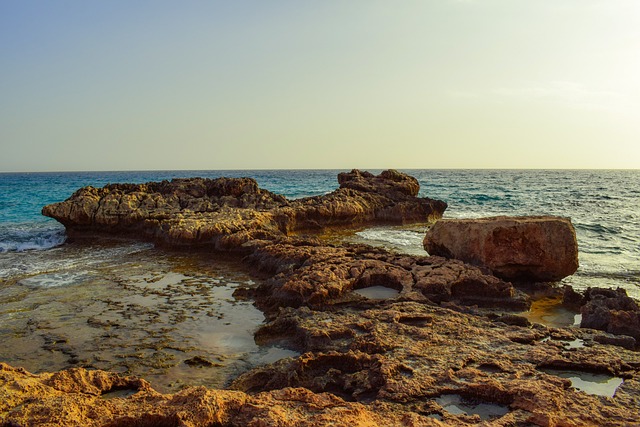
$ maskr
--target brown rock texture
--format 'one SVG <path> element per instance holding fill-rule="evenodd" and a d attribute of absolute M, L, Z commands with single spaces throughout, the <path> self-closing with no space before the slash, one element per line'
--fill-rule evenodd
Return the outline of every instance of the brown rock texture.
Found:
<path fill-rule="evenodd" d="M 278 344 L 301 353 L 242 373 L 226 391 L 191 386 L 175 394 L 159 394 L 143 379 L 79 368 L 53 373 L 34 374 L 0 363 L 0 426 L 278 426 L 531 426 L 640 425 L 640 354 L 607 333 L 589 329 L 545 327 L 508 311 L 527 309 L 530 300 L 507 282 L 461 261 L 437 256 L 409 256 L 361 245 L 329 245 L 312 238 L 286 235 L 298 230 L 371 221 L 423 221 L 445 209 L 433 209 L 433 201 L 414 202 L 418 189 L 416 181 L 392 170 L 376 176 L 354 170 L 339 177 L 341 188 L 330 195 L 291 202 L 256 188 L 253 181 L 192 181 L 82 189 L 67 201 L 44 209 L 74 231 L 129 233 L 177 244 L 213 244 L 221 250 L 244 250 L 246 264 L 266 280 L 256 290 L 244 290 L 265 313 L 268 322 L 255 333 L 256 342 L 263 345 Z M 624 381 L 610 398 L 582 392 L 552 369 L 615 376 Z M 379 286 L 395 290 L 397 295 L 370 299 L 357 292 Z M 524 242 L 507 244 L 508 250 L 516 250 L 536 236 L 525 227 Z M 574 300 L 582 297 L 567 291 Z"/>
<path fill-rule="evenodd" d="M 416 197 L 420 186 L 415 178 L 393 170 L 384 171 L 379 176 L 353 169 L 351 173 L 341 173 L 339 177 L 340 187 L 330 194 L 291 201 L 284 197 L 259 188 L 252 178 L 184 179 L 143 184 L 112 184 L 99 189 L 91 187 L 81 188 L 67 200 L 44 207 L 42 213 L 61 222 L 70 235 L 80 235 L 92 232 L 130 235 L 147 238 L 170 245 L 211 245 L 220 250 L 241 250 L 244 243 L 257 239 L 270 240 L 303 230 L 321 230 L 327 227 L 343 227 L 361 223 L 382 222 L 396 223 L 415 222 L 431 222 L 441 217 L 447 205 L 441 201 Z"/>
<path fill-rule="evenodd" d="M 530 304 L 529 298 L 514 288 L 511 283 L 483 273 L 480 269 L 457 260 L 449 260 L 439 257 L 424 257 L 401 255 L 363 245 L 326 246 L 314 241 L 300 240 L 295 241 L 289 240 L 258 247 L 245 259 L 250 265 L 269 277 L 258 291 L 259 303 L 263 309 L 270 310 L 285 306 L 298 307 L 302 305 L 316 308 L 342 304 L 363 299 L 352 292 L 353 290 L 378 286 L 394 289 L 398 292 L 397 299 L 427 302 L 433 304 L 447 303 L 488 307 L 500 307 L 515 310 L 527 310 Z"/>
<path fill-rule="evenodd" d="M 424 246 L 429 254 L 458 259 L 473 264 L 489 268 L 493 274 L 506 280 L 519 281 L 557 281 L 574 273 L 578 267 L 578 248 L 574 229 L 569 219 L 560 217 L 541 216 L 537 217 L 495 217 L 475 219 L 444 219 L 437 222 L 428 230 L 424 240 Z"/>
<path fill-rule="evenodd" d="M 635 344 L 640 341 L 640 307 L 636 301 L 629 297 L 624 289 L 589 288 L 581 295 L 569 291 L 565 292 L 565 303 L 580 307 L 581 318 L 581 327 L 602 330 L 617 335 L 625 335 Z M 626 346 L 633 346 L 626 343 Z"/>
<path fill-rule="evenodd" d="M 256 339 L 264 344 L 273 341 L 299 350 L 303 354 L 251 370 L 237 378 L 229 390 L 212 390 L 201 387 L 189 387 L 176 394 L 158 394 L 143 380 L 78 368 L 51 374 L 35 375 L 0 363 L 0 424 L 10 426 L 97 426 L 160 425 L 183 426 L 316 426 L 339 425 L 374 426 L 461 426 L 478 424 L 496 426 L 577 426 L 592 425 L 627 426 L 640 424 L 640 355 L 635 352 L 598 343 L 597 333 L 589 330 L 548 328 L 541 325 L 517 326 L 480 311 L 463 312 L 412 301 L 385 301 L 373 306 L 350 305 L 341 310 L 313 310 L 306 307 L 281 309 L 271 322 L 258 331 Z M 572 388 L 570 380 L 555 375 L 550 369 L 563 369 L 617 376 L 625 380 L 612 398 L 593 395 Z M 457 396 L 469 405 L 491 405 L 500 411 L 487 417 L 471 413 L 457 413 L 440 400 L 447 396 Z M 571 348 L 570 343 L 576 339 L 585 343 L 582 348 Z"/>
<path fill-rule="evenodd" d="M 300 357 L 285 359 L 263 368 L 257 368 L 239 377 L 231 387 L 251 393 L 300 385 L 317 393 L 331 392 L 348 401 L 359 401 L 378 408 L 383 403 L 415 417 L 428 425 L 419 415 L 439 416 L 445 425 L 468 425 L 480 422 L 477 415 L 452 414 L 438 402 L 438 397 L 455 394 L 471 402 L 499 405 L 505 409 L 504 414 L 485 421 L 494 426 L 536 426 L 635 425 L 640 422 L 640 414 L 635 409 L 640 399 L 640 356 L 635 352 L 599 344 L 597 332 L 569 328 L 561 329 L 549 328 L 538 324 L 525 326 L 511 325 L 480 311 L 465 313 L 421 303 L 405 301 L 384 303 L 374 307 L 327 312 L 303 308 L 282 310 L 276 319 L 257 332 L 256 339 L 261 342 L 284 342 L 304 353 Z M 612 398 L 604 398 L 573 389 L 567 380 L 546 371 L 553 368 L 616 375 L 626 379 Z M 584 347 L 571 349 L 569 343 L 575 340 L 584 341 Z"/>
<path fill-rule="evenodd" d="M 213 426 L 236 427 L 247 426 L 314 426 L 337 425 L 372 426 L 381 425 L 396 426 L 407 425 L 402 421 L 407 416 L 388 410 L 374 410 L 360 403 L 347 402 L 331 393 L 315 393 L 303 388 L 287 388 L 251 395 L 239 391 L 223 390 L 210 390 L 203 387 L 192 387 L 175 394 L 163 395 L 154 391 L 145 381 L 101 371 L 90 371 L 79 368 L 52 374 L 34 375 L 24 370 L 0 363 L 0 425 L 7 426 L 79 427 L 178 426 L 190 427 Z"/>

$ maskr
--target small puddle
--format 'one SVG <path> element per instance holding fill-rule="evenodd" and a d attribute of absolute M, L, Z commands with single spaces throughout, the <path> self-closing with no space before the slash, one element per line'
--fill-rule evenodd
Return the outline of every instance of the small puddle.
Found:
<path fill-rule="evenodd" d="M 613 397 L 618 387 L 623 383 L 623 379 L 619 377 L 615 377 L 605 374 L 595 374 L 586 372 L 570 370 L 546 369 L 540 369 L 545 373 L 563 378 L 570 379 L 573 387 L 588 394 L 611 397 Z"/>
<path fill-rule="evenodd" d="M 399 295 L 399 291 L 395 289 L 382 286 L 370 286 L 372 287 L 363 288 L 354 290 L 354 292 L 369 299 L 376 300 L 381 300 L 394 298 Z"/>
<path fill-rule="evenodd" d="M 139 391 L 136 389 L 117 389 L 102 394 L 100 397 L 103 399 L 107 400 L 117 398 L 126 398 L 133 395 L 137 393 Z"/>
<path fill-rule="evenodd" d="M 465 399 L 461 396 L 456 394 L 449 394 L 445 395 L 442 395 L 434 400 L 448 412 L 454 415 L 477 415 L 483 420 L 488 420 L 506 415 L 509 411 L 507 406 L 483 402 L 475 402 Z"/>
<path fill-rule="evenodd" d="M 258 365 L 269 364 L 277 361 L 281 359 L 292 357 L 297 357 L 301 355 L 301 353 L 292 350 L 277 346 L 271 347 L 263 347 L 258 355 L 252 356 L 252 361 Z"/>
<path fill-rule="evenodd" d="M 563 343 L 564 347 L 568 349 L 583 348 L 584 346 L 584 340 L 580 339 L 574 339 L 576 340 L 568 341 L 563 341 Z"/>
<path fill-rule="evenodd" d="M 520 313 L 521 316 L 526 317 L 531 323 L 539 323 L 549 327 L 554 327 L 558 328 L 567 327 L 579 327 L 581 322 L 581 314 L 577 314 L 573 311 L 566 308 L 562 305 L 562 298 L 543 298 L 533 302 L 529 311 Z"/>

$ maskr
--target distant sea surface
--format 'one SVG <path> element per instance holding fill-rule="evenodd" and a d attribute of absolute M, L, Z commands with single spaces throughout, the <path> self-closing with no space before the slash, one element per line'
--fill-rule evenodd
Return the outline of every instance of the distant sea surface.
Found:
<path fill-rule="evenodd" d="M 577 274 L 565 280 L 578 288 L 590 286 L 623 287 L 636 298 L 640 298 L 640 170 L 404 170 L 419 180 L 421 186 L 420 195 L 443 200 L 449 204 L 445 218 L 469 218 L 499 215 L 557 215 L 571 218 L 577 233 L 580 253 L 580 267 Z M 49 265 L 47 254 L 65 242 L 64 228 L 54 220 L 41 216 L 40 211 L 44 205 L 66 199 L 78 188 L 89 185 L 98 187 L 110 183 L 141 183 L 183 177 L 253 177 L 261 187 L 292 199 L 328 193 L 337 188 L 337 170 L 243 170 L 239 171 L 154 171 L 132 172 L 22 173 L 0 173 L 0 280 L 25 278 L 37 283 L 38 272 L 46 272 L 51 276 L 52 270 L 63 269 L 66 264 L 77 265 L 81 260 L 56 261 L 56 266 Z M 382 245 L 412 253 L 422 253 L 423 230 L 409 227 L 376 227 L 359 230 L 354 237 L 358 241 Z"/>

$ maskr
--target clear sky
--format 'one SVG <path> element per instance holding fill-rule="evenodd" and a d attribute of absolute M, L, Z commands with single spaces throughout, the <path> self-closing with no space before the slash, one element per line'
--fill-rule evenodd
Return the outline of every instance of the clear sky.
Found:
<path fill-rule="evenodd" d="M 6 0 L 0 2 L 0 171 L 328 168 L 640 168 L 640 0 L 244 0 L 223 1 L 107 0 Z"/>

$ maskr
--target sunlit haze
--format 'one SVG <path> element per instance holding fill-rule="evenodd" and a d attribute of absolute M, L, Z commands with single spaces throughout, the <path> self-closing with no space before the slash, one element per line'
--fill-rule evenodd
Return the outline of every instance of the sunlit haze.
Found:
<path fill-rule="evenodd" d="M 636 0 L 534 0 L 190 1 L 45 1 L 23 0 L 0 2 L 0 172 L 25 171 L 187 169 L 516 168 L 640 168 L 640 2 Z"/>

